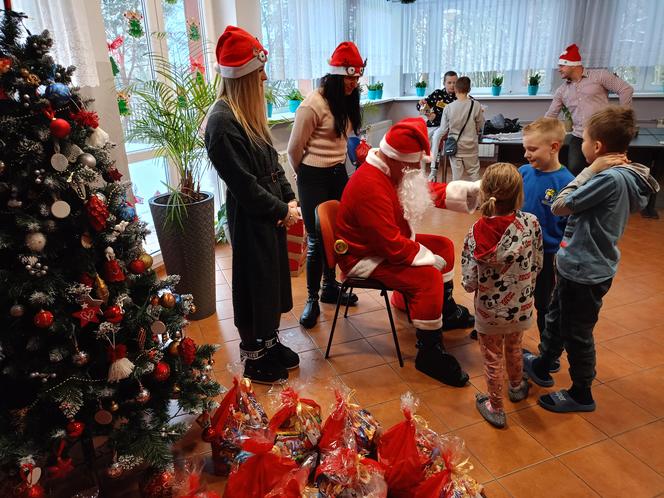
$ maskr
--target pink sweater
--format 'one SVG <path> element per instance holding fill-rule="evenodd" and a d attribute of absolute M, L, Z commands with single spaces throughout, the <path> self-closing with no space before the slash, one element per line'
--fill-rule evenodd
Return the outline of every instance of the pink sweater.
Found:
<path fill-rule="evenodd" d="M 337 137 L 334 126 L 334 118 L 327 102 L 322 95 L 319 88 L 307 96 L 297 109 L 293 128 L 290 137 L 287 151 L 290 165 L 295 169 L 302 163 L 310 166 L 326 168 L 345 162 L 347 138 L 345 136 Z M 346 132 L 350 132 L 350 123 Z"/>

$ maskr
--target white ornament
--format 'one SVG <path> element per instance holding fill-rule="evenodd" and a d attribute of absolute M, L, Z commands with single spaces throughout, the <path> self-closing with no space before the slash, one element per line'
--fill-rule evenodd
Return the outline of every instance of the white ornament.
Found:
<path fill-rule="evenodd" d="M 51 206 L 51 212 L 54 217 L 62 219 L 68 217 L 71 211 L 71 206 L 65 201 L 59 200 L 54 202 Z"/>
<path fill-rule="evenodd" d="M 105 250 L 105 256 L 108 261 L 115 259 L 115 255 L 114 251 L 112 247 L 108 246 Z"/>
<path fill-rule="evenodd" d="M 46 244 L 46 237 L 43 233 L 39 232 L 34 232 L 26 235 L 25 242 L 26 246 L 33 252 L 41 252 L 44 248 Z"/>
<path fill-rule="evenodd" d="M 98 126 L 86 140 L 86 145 L 90 147 L 101 148 L 105 146 L 110 140 L 109 134 L 99 127 Z"/>
<path fill-rule="evenodd" d="M 114 226 L 113 229 L 115 231 L 121 233 L 123 233 L 128 225 L 129 225 L 129 222 L 125 221 L 121 221 L 121 222 Z"/>

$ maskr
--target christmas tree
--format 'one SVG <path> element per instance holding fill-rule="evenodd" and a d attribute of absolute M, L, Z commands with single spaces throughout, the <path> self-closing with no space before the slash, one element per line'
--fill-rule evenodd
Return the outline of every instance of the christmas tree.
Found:
<path fill-rule="evenodd" d="M 141 249 L 147 231 L 126 195 L 131 184 L 122 179 L 111 158 L 111 142 L 71 79 L 75 68 L 59 66 L 48 53 L 53 41 L 47 31 L 32 35 L 21 25 L 22 14 L 5 10 L 0 32 L 0 276 L 0 467 L 21 469 L 22 493 L 38 496 L 37 485 L 28 477 L 33 468 L 43 467 L 47 478 L 62 478 L 71 470 L 70 450 L 83 439 L 103 435 L 113 457 L 108 471 L 111 476 L 138 465 L 162 470 L 172 464 L 170 445 L 189 428 L 183 423 L 175 423 L 174 398 L 181 413 L 202 413 L 210 411 L 221 386 L 209 377 L 215 345 L 197 345 L 186 335 L 187 315 L 195 310 L 192 296 L 176 294 L 177 275 L 159 281 L 152 267 L 152 258 Z"/>

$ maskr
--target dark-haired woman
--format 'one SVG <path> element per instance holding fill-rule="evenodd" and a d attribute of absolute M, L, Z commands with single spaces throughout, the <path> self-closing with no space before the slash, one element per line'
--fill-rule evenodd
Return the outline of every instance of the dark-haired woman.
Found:
<path fill-rule="evenodd" d="M 361 124 L 359 80 L 366 64 L 353 42 L 342 42 L 335 50 L 329 62 L 329 72 L 321 79 L 321 86 L 310 94 L 298 108 L 288 147 L 289 161 L 297 177 L 298 192 L 303 219 L 308 235 L 308 248 L 306 265 L 308 298 L 299 322 L 306 328 L 312 328 L 316 323 L 320 313 L 319 302 L 336 303 L 340 290 L 340 285 L 336 280 L 335 272 L 325 268 L 321 242 L 318 238 L 315 226 L 315 209 L 319 204 L 329 200 L 340 199 L 348 178 L 345 166 L 347 139 L 351 132 L 358 133 Z M 345 293 L 342 297 L 342 303 L 357 304 L 357 295 Z M 321 288 L 321 277 L 323 277 L 322 293 L 318 294 Z"/>

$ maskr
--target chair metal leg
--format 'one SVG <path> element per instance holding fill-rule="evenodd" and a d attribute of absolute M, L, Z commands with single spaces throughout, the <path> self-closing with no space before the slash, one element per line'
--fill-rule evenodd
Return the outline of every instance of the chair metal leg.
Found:
<path fill-rule="evenodd" d="M 342 284 L 340 292 L 338 296 L 334 315 L 333 322 L 330 332 L 327 348 L 326 347 L 325 359 L 329 358 L 334 333 L 337 321 L 341 303 L 341 297 L 343 294 L 345 286 L 346 285 Z"/>
<path fill-rule="evenodd" d="M 386 306 L 391 328 L 396 350 L 400 366 L 401 368 L 404 364 L 399 344 L 396 330 L 395 325 L 392 314 L 387 292 L 383 289 L 381 292 L 385 300 Z"/>
<path fill-rule="evenodd" d="M 412 320 L 410 316 L 409 308 L 407 298 L 404 296 L 405 311 L 408 319 L 409 323 L 412 323 Z"/>
<path fill-rule="evenodd" d="M 344 317 L 345 318 L 347 318 L 348 314 L 349 307 L 350 303 L 350 300 L 347 300 L 345 308 Z M 353 287 L 349 287 L 348 290 L 349 295 L 352 294 L 353 290 Z M 340 292 L 340 296 L 342 296 L 344 292 L 343 287 L 342 288 Z"/>

